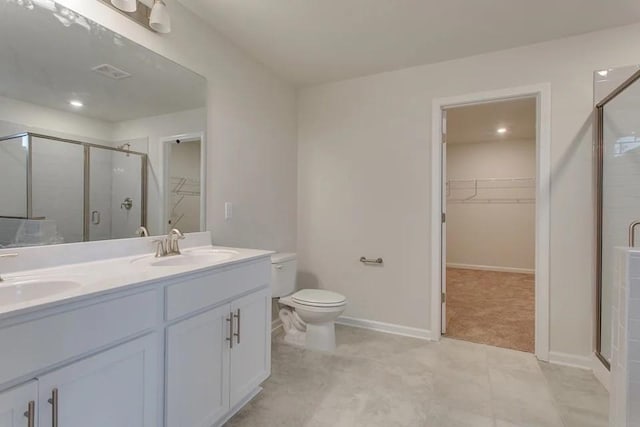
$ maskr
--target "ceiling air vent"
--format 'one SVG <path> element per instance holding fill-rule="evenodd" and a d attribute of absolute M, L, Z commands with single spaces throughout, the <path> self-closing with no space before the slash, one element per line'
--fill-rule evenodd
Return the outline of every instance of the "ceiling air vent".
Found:
<path fill-rule="evenodd" d="M 108 64 L 102 64 L 92 68 L 92 72 L 93 71 L 104 76 L 112 79 L 117 80 L 123 79 L 131 76 L 131 74 L 127 72 L 117 68 L 115 66 Z"/>

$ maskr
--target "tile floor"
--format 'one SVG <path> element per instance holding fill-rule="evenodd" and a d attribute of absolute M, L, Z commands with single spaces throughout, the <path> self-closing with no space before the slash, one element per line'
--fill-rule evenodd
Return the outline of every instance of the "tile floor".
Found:
<path fill-rule="evenodd" d="M 308 351 L 283 344 L 281 332 L 273 337 L 272 375 L 264 384 L 264 391 L 227 423 L 227 427 L 279 426 L 302 427 L 394 427 L 456 427 L 461 426 L 482 427 L 547 426 L 586 427 L 607 426 L 608 394 L 590 372 L 540 363 L 531 354 L 449 339 L 436 343 L 342 326 L 337 326 L 337 351 L 333 354 Z"/>

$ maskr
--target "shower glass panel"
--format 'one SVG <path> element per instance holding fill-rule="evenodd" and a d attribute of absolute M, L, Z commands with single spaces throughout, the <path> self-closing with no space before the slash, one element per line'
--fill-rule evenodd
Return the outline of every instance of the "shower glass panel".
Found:
<path fill-rule="evenodd" d="M 32 218 L 54 224 L 56 229 L 51 236 L 46 237 L 45 242 L 54 239 L 58 244 L 84 241 L 84 149 L 82 145 L 69 143 L 38 137 L 32 137 L 32 197 L 33 205 Z"/>
<path fill-rule="evenodd" d="M 133 237 L 139 226 L 145 224 L 145 203 L 143 195 L 143 183 L 146 167 L 146 160 L 142 155 L 111 150 L 92 146 L 90 150 L 90 187 L 89 240 L 100 240 Z"/>
<path fill-rule="evenodd" d="M 27 210 L 28 140 L 27 136 L 20 136 L 18 137 L 10 137 L 0 141 L 0 175 L 3 185 L 0 185 L 0 217 L 4 226 L 13 221 L 5 221 L 5 219 L 14 218 L 26 218 L 28 214 Z M 0 227 L 1 234 L 4 227 Z"/>
<path fill-rule="evenodd" d="M 612 329 L 612 301 L 615 297 L 612 286 L 614 262 L 614 248 L 620 246 L 630 246 L 629 225 L 640 218 L 640 81 L 640 73 L 636 73 L 633 77 L 602 101 L 597 107 L 598 120 L 599 206 L 598 212 L 599 260 L 598 348 L 597 353 L 605 365 L 610 364 Z"/>

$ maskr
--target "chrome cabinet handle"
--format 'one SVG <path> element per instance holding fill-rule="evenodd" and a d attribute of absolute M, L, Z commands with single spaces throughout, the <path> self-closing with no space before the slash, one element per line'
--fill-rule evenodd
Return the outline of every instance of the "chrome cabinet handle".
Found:
<path fill-rule="evenodd" d="M 59 397 L 58 394 L 58 389 L 54 388 L 51 393 L 51 397 L 52 398 L 48 399 L 48 403 L 52 405 L 52 427 L 58 427 L 58 401 Z"/>
<path fill-rule="evenodd" d="M 28 408 L 24 415 L 27 419 L 27 427 L 35 427 L 35 401 L 31 400 L 28 404 Z"/>
<path fill-rule="evenodd" d="M 233 312 L 230 312 L 230 314 L 228 318 L 226 318 L 226 321 L 229 322 L 229 337 L 226 338 L 227 341 L 229 341 L 229 345 L 232 350 L 233 346 L 233 339 L 234 333 L 233 320 L 234 316 Z"/>
<path fill-rule="evenodd" d="M 237 332 L 233 334 L 235 335 L 237 339 L 237 344 L 240 344 L 240 338 L 241 322 L 241 313 L 240 309 L 237 309 L 237 314 L 234 314 L 234 316 L 237 320 Z"/>

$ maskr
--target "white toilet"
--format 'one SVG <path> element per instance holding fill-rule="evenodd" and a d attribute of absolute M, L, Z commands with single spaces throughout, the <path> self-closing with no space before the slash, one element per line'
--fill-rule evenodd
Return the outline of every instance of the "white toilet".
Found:
<path fill-rule="evenodd" d="M 282 306 L 279 313 L 285 333 L 285 342 L 311 349 L 331 352 L 335 350 L 335 320 L 344 312 L 347 302 L 344 296 L 331 291 L 315 289 L 305 289 L 295 292 L 297 268 L 296 253 L 277 253 L 272 255 L 272 294 L 274 298 L 279 298 L 279 302 Z"/>

